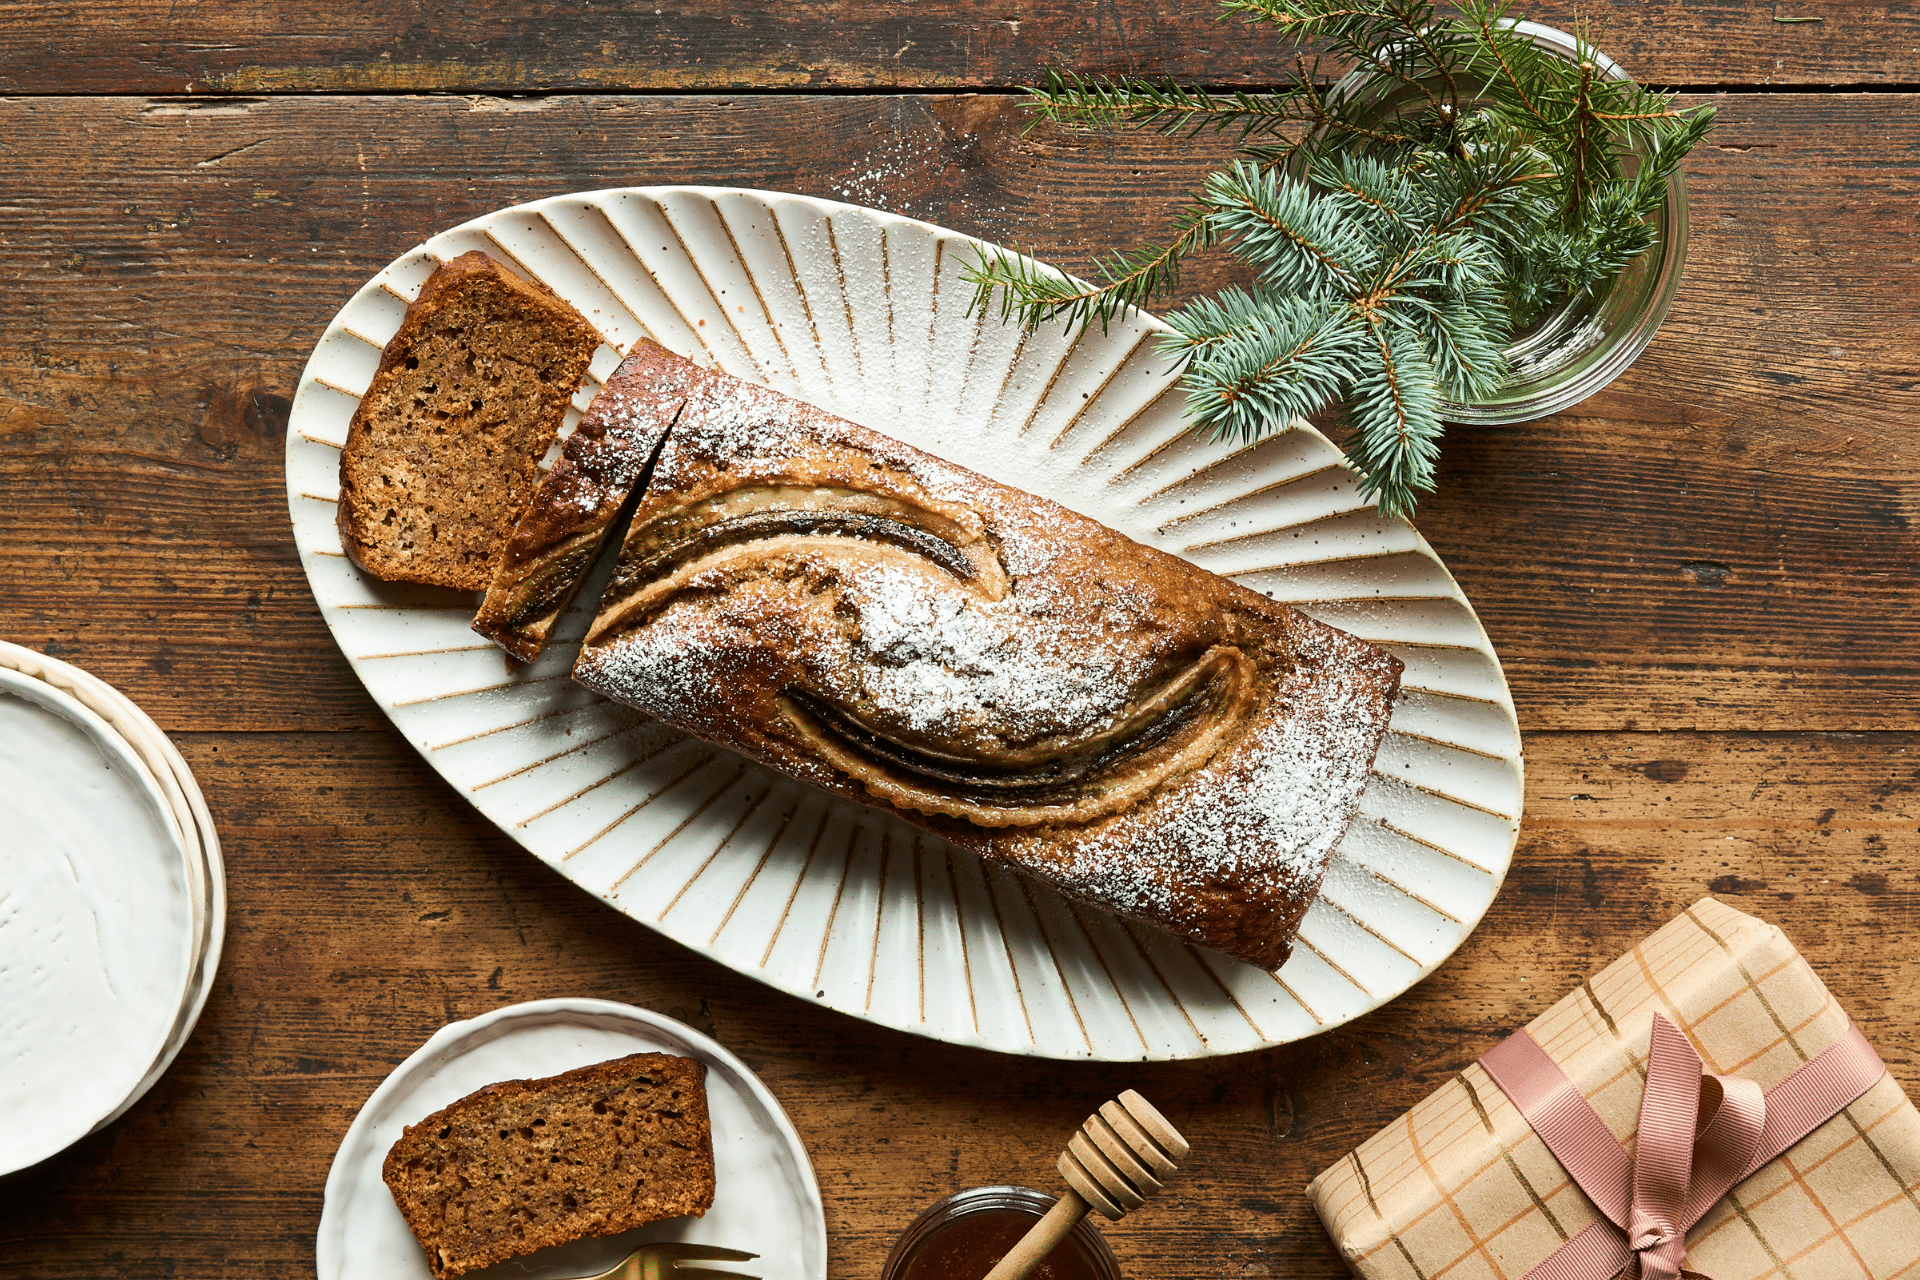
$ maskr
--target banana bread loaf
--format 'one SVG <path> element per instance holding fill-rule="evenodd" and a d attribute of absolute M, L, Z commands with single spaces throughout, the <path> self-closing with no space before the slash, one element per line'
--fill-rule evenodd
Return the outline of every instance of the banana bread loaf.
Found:
<path fill-rule="evenodd" d="M 963 847 L 1045 879 L 1077 897 L 1267 968 L 1280 966 L 1362 790 L 1397 691 L 1401 664 L 1388 653 L 1044 499 L 1001 485 L 778 393 L 717 375 L 695 390 L 663 446 L 574 671 L 580 683 L 702 737 L 937 832 Z"/>

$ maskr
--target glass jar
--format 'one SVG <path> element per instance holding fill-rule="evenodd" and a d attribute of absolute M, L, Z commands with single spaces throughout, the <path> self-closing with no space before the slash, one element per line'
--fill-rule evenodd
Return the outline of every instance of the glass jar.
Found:
<path fill-rule="evenodd" d="M 921 1213 L 897 1239 L 884 1264 L 881 1280 L 922 1280 L 920 1272 L 940 1280 L 981 1280 L 994 1262 L 1054 1205 L 1056 1198 L 1036 1190 L 1017 1186 L 989 1186 L 962 1191 L 940 1200 Z M 1039 1276 L 1060 1258 L 1062 1250 L 1071 1250 L 1065 1266 L 1054 1268 L 1055 1280 L 1122 1280 L 1116 1258 L 1088 1215 L 1077 1222 L 1062 1242 L 1032 1275 Z M 971 1236 L 982 1228 L 993 1247 L 974 1274 L 958 1274 L 945 1264 L 926 1269 L 933 1260 L 928 1251 L 963 1243 L 961 1232 Z"/>
<path fill-rule="evenodd" d="M 1491 397 L 1470 404 L 1443 402 L 1440 417 L 1448 422 L 1470 425 L 1504 425 L 1532 420 L 1563 410 L 1597 392 L 1623 373 L 1648 345 L 1667 314 L 1678 288 L 1686 253 L 1688 223 L 1684 173 L 1677 167 L 1668 183 L 1666 202 L 1653 216 L 1654 243 L 1631 261 L 1609 284 L 1552 309 L 1515 336 L 1505 352 L 1511 369 L 1507 380 Z M 1334 95 L 1377 96 L 1378 119 L 1389 119 L 1418 104 L 1413 96 L 1396 90 L 1382 92 L 1375 76 L 1355 71 L 1333 88 Z M 1534 22 L 1512 22 L 1511 29 L 1530 38 L 1537 47 L 1569 61 L 1579 57 L 1579 45 L 1572 35 Z M 1616 62 L 1588 47 L 1597 69 L 1612 80 L 1631 79 Z"/>

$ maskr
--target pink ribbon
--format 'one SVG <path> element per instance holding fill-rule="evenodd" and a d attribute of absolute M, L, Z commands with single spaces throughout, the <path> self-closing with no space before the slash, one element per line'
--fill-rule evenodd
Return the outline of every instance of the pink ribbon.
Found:
<path fill-rule="evenodd" d="M 1731 1189 L 1862 1095 L 1885 1074 L 1885 1066 L 1856 1026 L 1768 1092 L 1746 1077 L 1707 1075 L 1690 1041 L 1671 1021 L 1655 1013 L 1636 1145 L 1631 1157 L 1563 1071 L 1522 1028 L 1479 1060 L 1603 1216 L 1529 1271 L 1524 1280 L 1609 1280 L 1625 1271 L 1641 1280 L 1709 1280 L 1686 1266 L 1685 1234 Z"/>

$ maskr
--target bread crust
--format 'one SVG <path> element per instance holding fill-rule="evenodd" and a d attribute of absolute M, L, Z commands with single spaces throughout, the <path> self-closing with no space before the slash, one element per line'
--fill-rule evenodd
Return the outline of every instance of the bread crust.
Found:
<path fill-rule="evenodd" d="M 716 1177 L 705 1088 L 705 1064 L 694 1058 L 644 1052 L 545 1078 L 510 1080 L 487 1086 L 406 1127 L 383 1161 L 382 1177 L 441 1280 L 575 1239 L 614 1234 L 663 1218 L 704 1214 L 713 1204 Z"/>
<path fill-rule="evenodd" d="M 551 470 L 542 478 L 505 544 L 472 627 L 519 661 L 533 661 L 543 648 L 557 619 L 574 597 L 623 506 L 644 474 L 692 386 L 704 375 L 700 367 L 647 339 L 640 340 L 597 394 Z"/>
<path fill-rule="evenodd" d="M 405 314 L 353 416 L 340 461 L 340 493 L 335 515 L 343 549 L 357 566 L 380 579 L 483 591 L 491 581 L 493 561 L 538 479 L 538 463 L 552 442 L 600 341 L 597 331 L 558 297 L 503 268 L 482 252 L 461 254 L 435 270 Z M 450 329 L 459 314 L 490 311 L 485 322 Z"/>
<path fill-rule="evenodd" d="M 1401 665 L 1391 654 L 1046 500 L 986 479 L 786 396 L 721 378 L 696 393 L 667 438 L 574 672 L 582 684 L 809 782 L 890 811 L 971 851 L 1050 881 L 1068 894 L 1266 968 L 1280 966 L 1359 797 L 1396 696 Z"/>

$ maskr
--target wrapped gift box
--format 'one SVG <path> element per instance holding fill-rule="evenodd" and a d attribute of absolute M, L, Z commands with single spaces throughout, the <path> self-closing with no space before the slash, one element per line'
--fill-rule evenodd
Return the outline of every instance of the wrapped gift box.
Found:
<path fill-rule="evenodd" d="M 1352 1270 L 1371 1280 L 1519 1280 L 1600 1215 L 1488 1072 L 1477 1062 L 1313 1181 L 1307 1192 Z M 1769 1090 L 1849 1033 L 1849 1018 L 1779 929 L 1705 898 L 1533 1020 L 1526 1029 L 1629 1151 L 1637 1128 L 1654 1014 L 1662 1013 L 1687 1035 L 1709 1074 L 1747 1077 Z M 1920 1277 L 1920 1116 L 1892 1076 L 1882 1076 L 1863 1095 L 1732 1189 L 1686 1234 L 1687 1267 L 1718 1280 Z"/>

